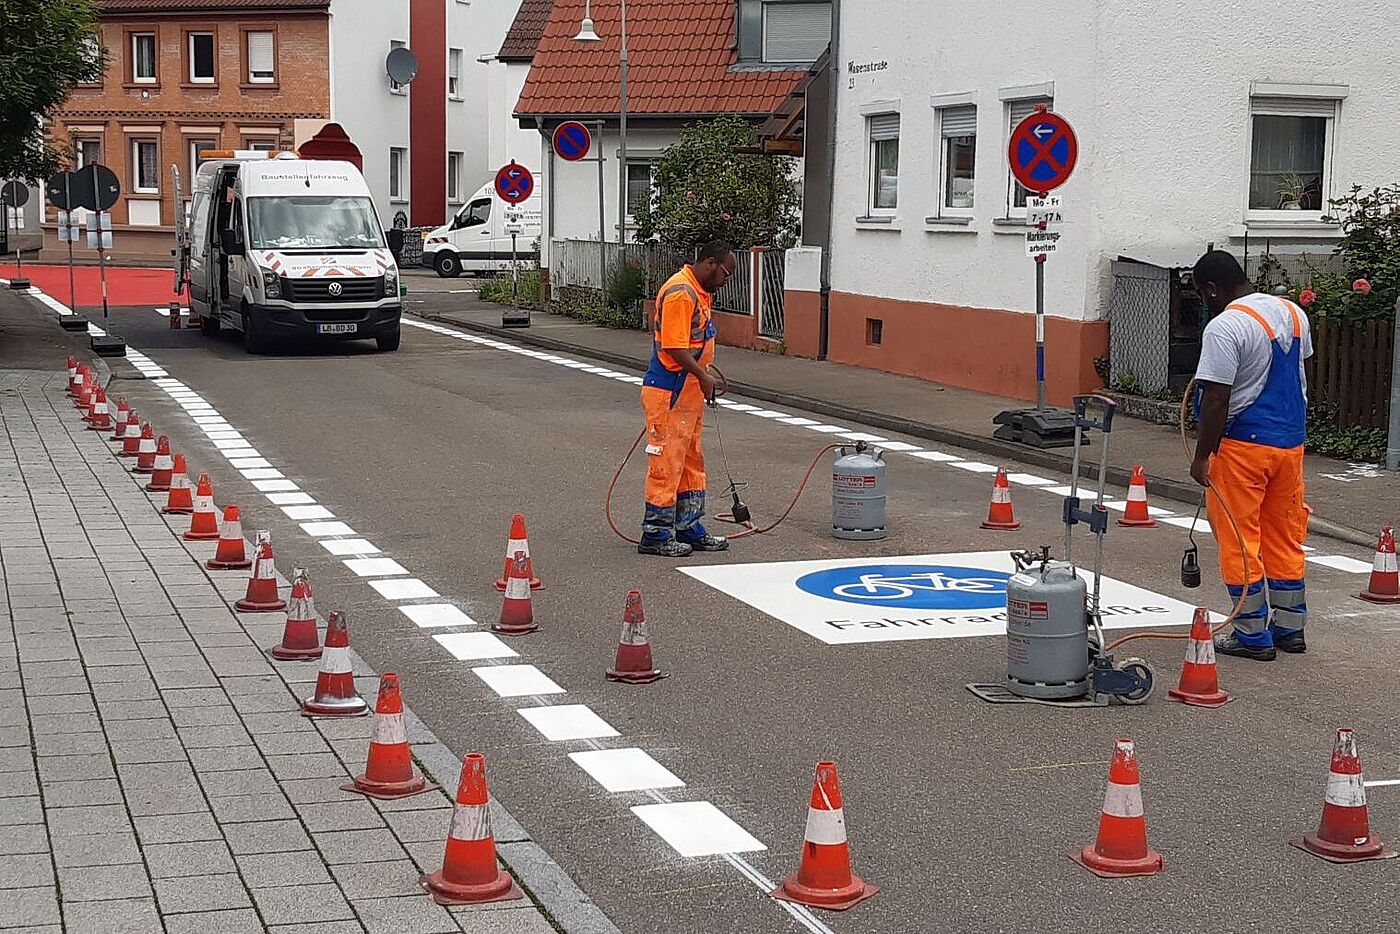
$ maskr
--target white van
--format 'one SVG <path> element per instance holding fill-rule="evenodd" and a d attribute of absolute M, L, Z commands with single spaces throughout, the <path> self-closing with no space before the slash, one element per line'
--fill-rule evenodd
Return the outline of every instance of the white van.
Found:
<path fill-rule="evenodd" d="M 424 240 L 422 264 L 435 270 L 440 277 L 456 277 L 464 271 L 479 273 L 510 270 L 512 251 L 511 236 L 507 227 L 508 215 L 520 215 L 520 231 L 515 238 L 519 257 L 529 256 L 542 232 L 540 185 L 538 174 L 536 185 L 530 197 L 519 205 L 511 205 L 496 196 L 493 184 L 483 185 L 447 224 L 428 232 Z"/>
<path fill-rule="evenodd" d="M 401 308 L 398 271 L 365 179 L 353 164 L 343 161 L 298 159 L 294 154 L 238 153 L 219 154 L 200 165 L 194 178 L 187 232 L 176 231 L 181 267 L 188 269 L 192 311 L 199 316 L 203 333 L 211 335 L 228 326 L 242 332 L 249 353 L 260 353 L 286 338 L 374 339 L 382 352 L 399 348 Z"/>

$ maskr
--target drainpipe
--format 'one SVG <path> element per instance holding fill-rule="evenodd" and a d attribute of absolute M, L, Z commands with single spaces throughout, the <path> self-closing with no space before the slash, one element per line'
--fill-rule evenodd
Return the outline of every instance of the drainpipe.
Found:
<path fill-rule="evenodd" d="M 831 0 L 832 19 L 829 46 L 829 95 L 827 120 L 826 161 L 826 187 L 828 226 L 821 259 L 820 279 L 819 345 L 817 359 L 825 360 L 828 354 L 829 336 L 829 308 L 831 285 L 831 257 L 836 219 L 834 191 L 835 185 L 837 106 L 840 72 L 839 38 L 840 24 L 840 0 Z"/>

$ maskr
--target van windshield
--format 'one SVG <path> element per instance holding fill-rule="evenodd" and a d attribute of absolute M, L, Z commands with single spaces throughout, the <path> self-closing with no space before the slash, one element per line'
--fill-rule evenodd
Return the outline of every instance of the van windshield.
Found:
<path fill-rule="evenodd" d="M 251 245 L 258 249 L 330 248 L 339 247 L 368 248 L 385 246 L 384 239 L 370 199 L 365 197 L 300 195 L 296 196 L 254 197 L 247 200 Z"/>

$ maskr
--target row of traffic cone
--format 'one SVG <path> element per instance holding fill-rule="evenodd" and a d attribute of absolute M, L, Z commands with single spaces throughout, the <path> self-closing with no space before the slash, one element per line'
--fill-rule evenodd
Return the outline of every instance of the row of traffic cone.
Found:
<path fill-rule="evenodd" d="M 1006 469 L 1000 466 L 996 472 L 987 519 L 980 526 L 985 529 L 1011 531 L 1020 529 L 1021 523 L 1015 517 L 1011 494 L 1011 488 Z M 1119 526 L 1148 528 L 1157 526 L 1156 520 L 1151 517 L 1147 496 L 1145 472 L 1141 465 L 1135 465 L 1131 474 L 1123 516 L 1118 521 Z"/>

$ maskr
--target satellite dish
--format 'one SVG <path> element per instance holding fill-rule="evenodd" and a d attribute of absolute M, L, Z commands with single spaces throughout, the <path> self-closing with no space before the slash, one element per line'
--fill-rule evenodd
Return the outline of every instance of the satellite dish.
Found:
<path fill-rule="evenodd" d="M 398 47 L 391 50 L 386 59 L 386 70 L 390 79 L 398 85 L 408 85 L 418 73 L 418 61 L 415 54 L 409 49 L 405 47 Z"/>

